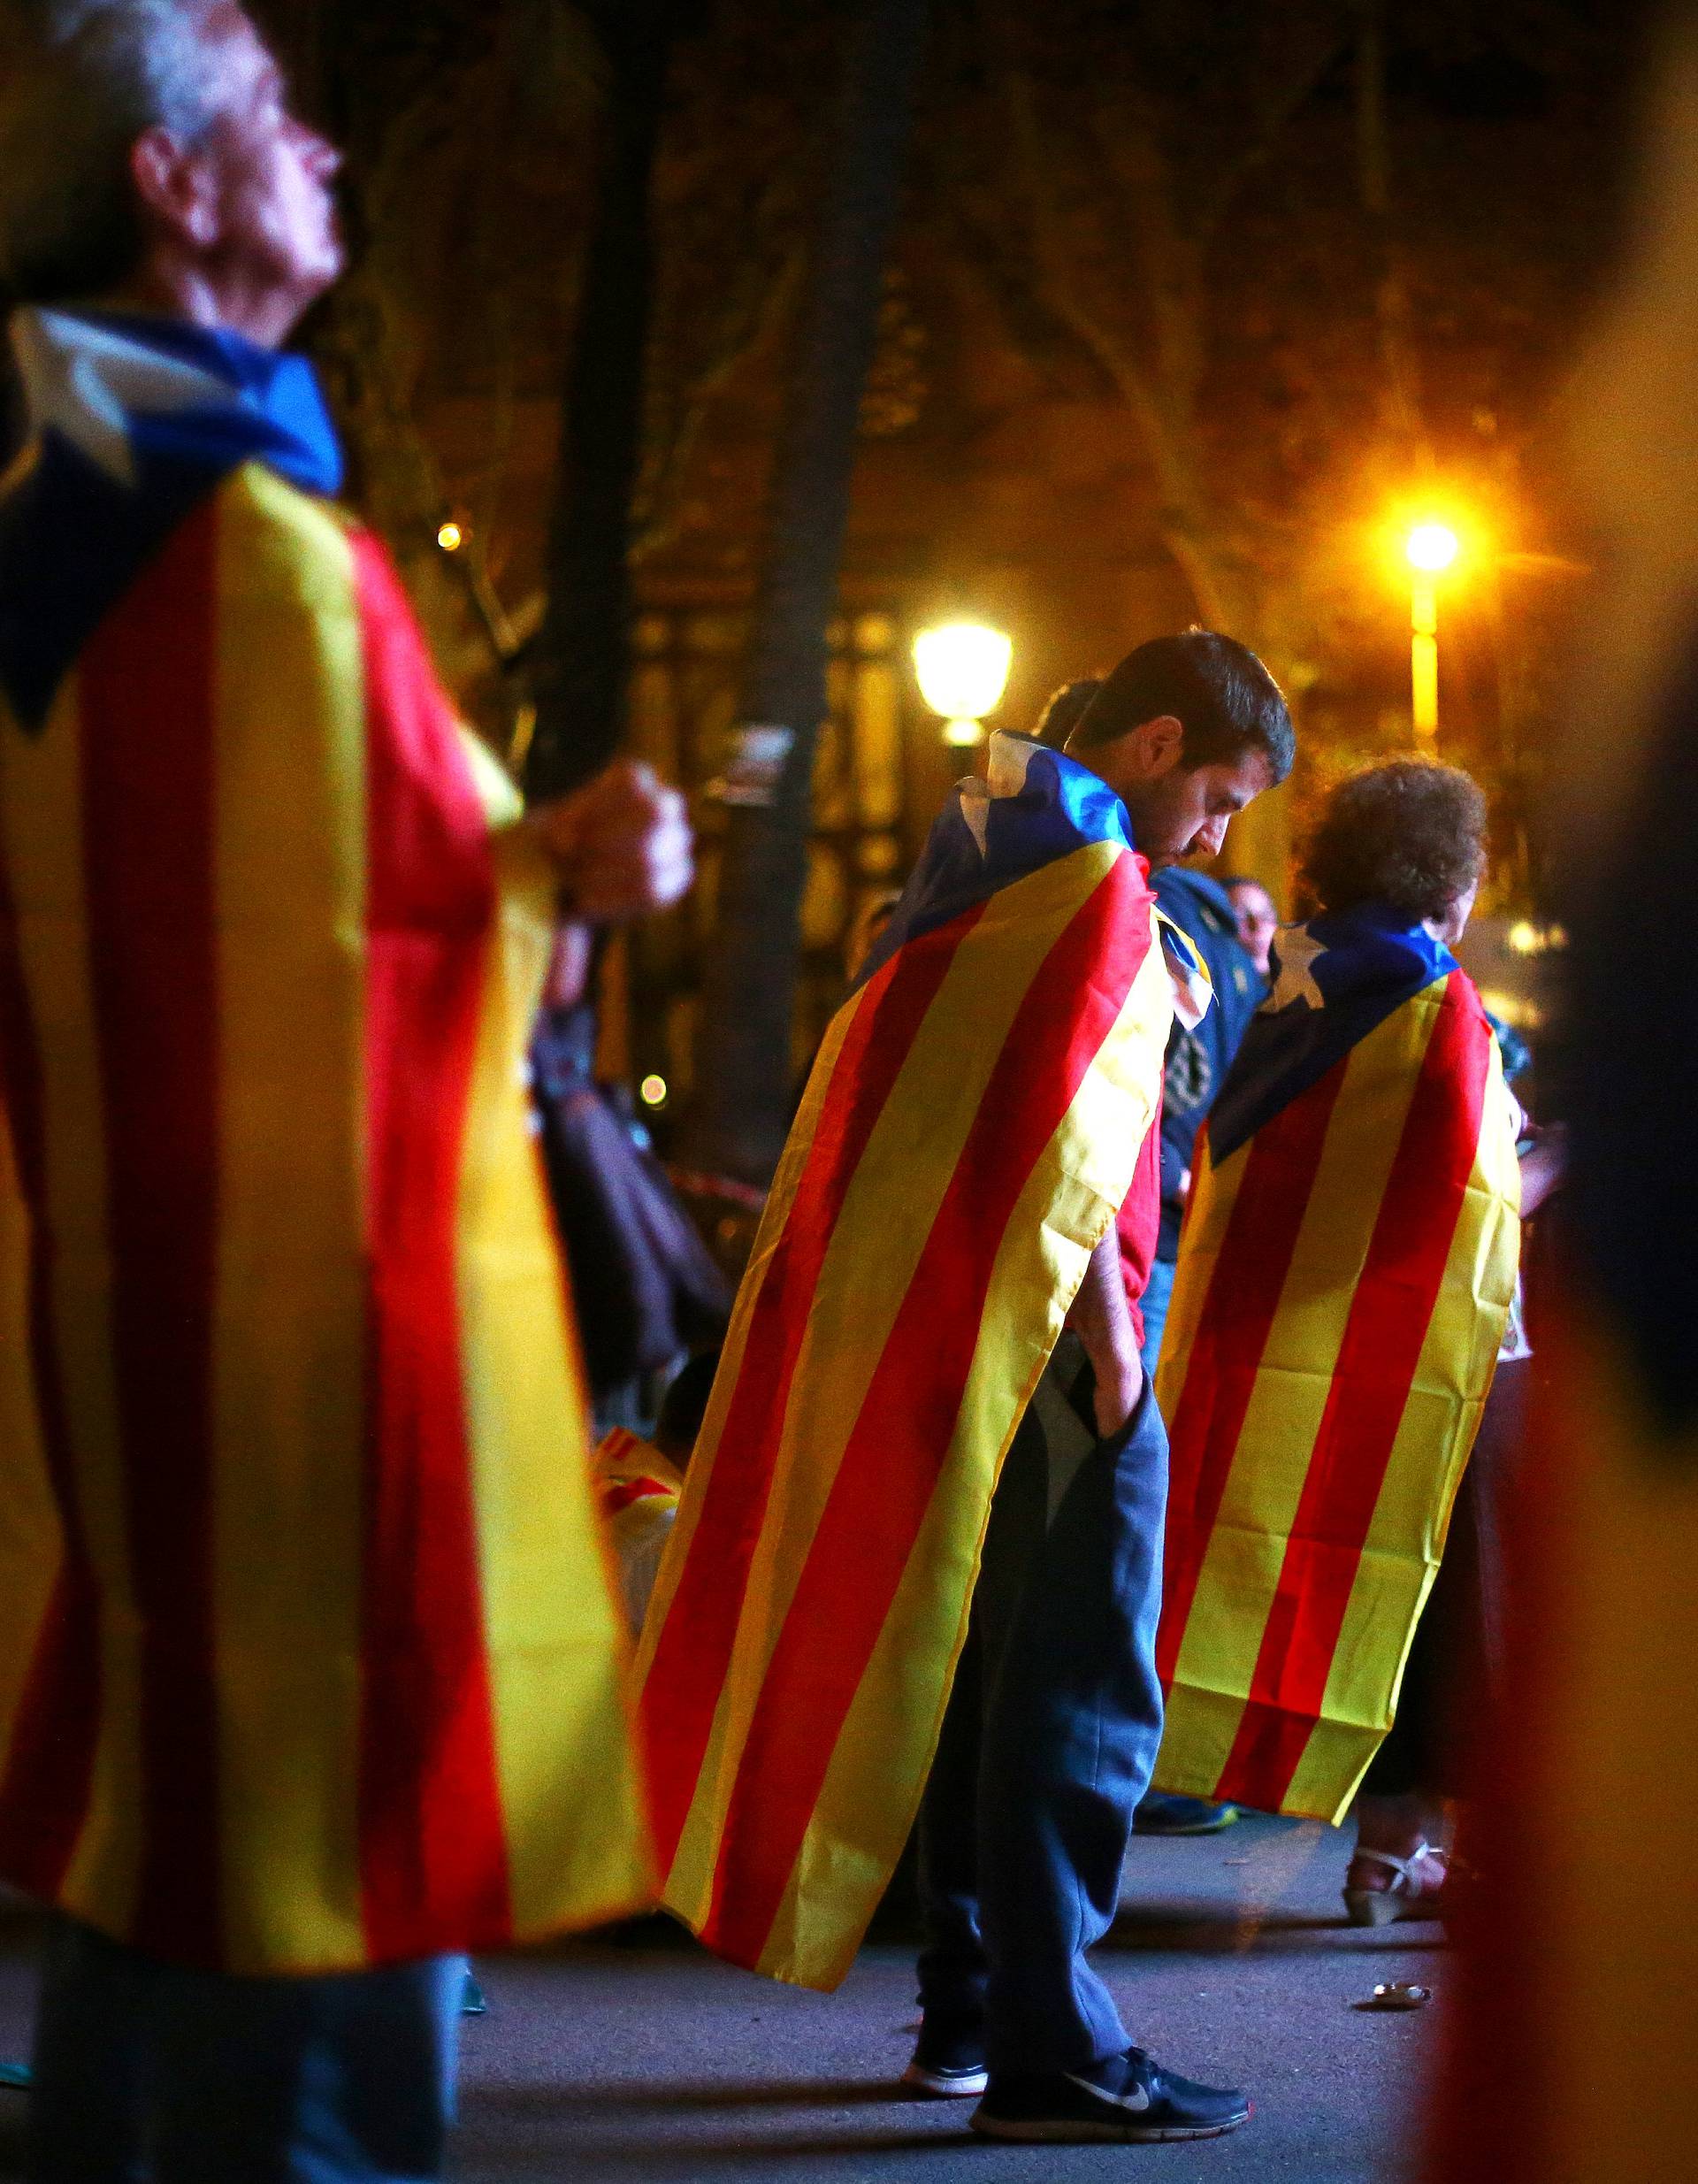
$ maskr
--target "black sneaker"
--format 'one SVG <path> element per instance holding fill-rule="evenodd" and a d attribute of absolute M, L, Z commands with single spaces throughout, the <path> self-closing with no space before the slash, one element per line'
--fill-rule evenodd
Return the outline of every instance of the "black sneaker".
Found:
<path fill-rule="evenodd" d="M 1250 2102 L 1239 2092 L 1199 2085 L 1165 2069 L 1143 2050 L 1133 2047 L 1082 2072 L 1038 2076 L 997 2073 L 970 2122 L 975 2132 L 1002 2140 L 1043 2142 L 1139 2142 L 1185 2141 L 1221 2134 L 1244 2123 L 1251 2113 Z"/>
<path fill-rule="evenodd" d="M 975 2025 L 968 2029 L 932 2024 L 922 2020 L 914 2055 L 900 2081 L 904 2086 L 932 2097 L 952 2098 L 985 2094 L 989 2081 L 982 2030 Z"/>

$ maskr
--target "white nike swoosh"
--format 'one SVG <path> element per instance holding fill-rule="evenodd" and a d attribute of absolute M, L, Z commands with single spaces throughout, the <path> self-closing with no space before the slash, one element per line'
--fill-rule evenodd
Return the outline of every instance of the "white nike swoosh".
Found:
<path fill-rule="evenodd" d="M 1152 2105 L 1148 2088 L 1138 2087 L 1129 2093 L 1115 2096 L 1085 2078 L 1073 2073 L 1065 2073 L 1068 2081 L 1098 2099 L 1134 2112 L 1147 2111 Z"/>

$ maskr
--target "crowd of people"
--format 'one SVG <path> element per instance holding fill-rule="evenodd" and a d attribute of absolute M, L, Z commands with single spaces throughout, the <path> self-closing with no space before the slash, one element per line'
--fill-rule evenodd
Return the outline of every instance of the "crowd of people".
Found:
<path fill-rule="evenodd" d="M 912 2092 L 973 2100 L 981 2134 L 1023 2142 L 1185 2141 L 1242 2126 L 1247 2095 L 1189 2081 L 1136 2041 L 1088 1953 L 1116 1914 L 1128 1836 L 1227 1826 L 1240 1805 L 1358 1821 L 1344 1902 L 1365 1925 L 1441 1910 L 1470 1750 L 1494 1720 L 1528 1360 L 1519 1225 L 1563 1180 L 1564 1144 L 1517 1105 L 1509 1056 L 1455 954 L 1488 867 L 1483 798 L 1454 768 L 1399 758 L 1334 788 L 1303 861 L 1304 918 L 1283 928 L 1260 881 L 1212 873 L 1232 818 L 1291 772 L 1296 739 L 1280 688 L 1243 645 L 1202 629 L 1154 640 L 1058 700 L 951 795 L 909 885 L 862 931 L 734 1307 L 642 1149 L 595 1089 L 583 996 L 599 929 L 677 901 L 692 876 L 682 800 L 632 763 L 529 813 L 455 721 L 380 547 L 335 507 L 340 454 L 309 368 L 281 344 L 340 269 L 330 146 L 294 116 L 277 65 L 234 0 L 38 0 L 12 26 L 0 221 L 31 442 L 0 509 L 0 1876 L 50 1908 L 32 2088 L 31 2174 L 40 2182 L 436 2176 L 444 2163 L 466 1956 L 664 1904 L 729 1959 L 815 1986 L 840 1978 L 913 1828 L 925 1929 Z M 539 1125 L 579 1303 L 570 1323 L 532 1130 Z M 626 1630 L 636 1633 L 643 1756 L 626 1735 Z"/>

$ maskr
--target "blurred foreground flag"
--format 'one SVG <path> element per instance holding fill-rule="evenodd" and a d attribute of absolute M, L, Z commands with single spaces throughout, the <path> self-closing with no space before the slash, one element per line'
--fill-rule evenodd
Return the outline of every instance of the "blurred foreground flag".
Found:
<path fill-rule="evenodd" d="M 1157 1383 L 1173 1449 L 1159 1666 L 1169 1698 L 1156 1780 L 1163 1789 L 1332 1820 L 1340 1817 L 1388 1726 L 1407 1650 L 1439 1560 L 1451 1504 L 1478 1426 L 1513 1290 L 1518 1246 L 1515 1114 L 1479 994 L 1441 943 L 1371 905 L 1281 933 L 1276 987 L 1253 1022 L 1204 1135 Z"/>
<path fill-rule="evenodd" d="M 914 1820 L 940 1728 L 998 1468 L 1095 1246 L 1126 1196 L 1151 1115 L 1174 1002 L 1146 876 L 1118 798 L 1082 766 L 1021 737 L 991 738 L 989 778 L 959 785 L 860 985 L 830 1026 L 782 1162 L 744 1284 L 639 1655 L 664 1901 L 723 1957 L 803 1985 L 833 1986 L 845 1973 Z"/>
<path fill-rule="evenodd" d="M 1698 2081 L 1698 1866 L 1687 1838 L 1698 1797 L 1698 1168 L 1692 1144 L 1692 1095 L 1698 1075 L 1698 958 L 1683 944 L 1664 955 L 1653 1023 L 1638 982 L 1621 974 L 1650 932 L 1689 933 L 1698 906 L 1690 824 L 1698 794 L 1698 644 L 1672 685 L 1656 739 L 1622 754 L 1634 780 L 1616 816 L 1619 832 L 1567 908 L 1576 945 L 1571 1008 L 1573 1152 L 1561 1309 L 1535 1342 L 1544 1367 L 1513 1532 L 1520 1613 L 1511 1638 L 1509 1714 L 1486 1755 L 1483 1808 L 1464 1846 L 1484 1878 L 1461 1938 L 1457 2015 L 1431 2176 L 1437 2184 L 1683 2184 L 1695 2174 L 1692 2096 Z"/>
<path fill-rule="evenodd" d="M 626 1640 L 609 1590 L 566 1297 L 518 1072 L 552 937 L 557 886 L 493 760 L 462 737 L 386 555 L 335 508 L 336 446 L 306 364 L 185 322 L 22 312 L 16 326 L 36 437 L 0 501 L 0 1878 L 157 1957 L 236 1973 L 321 1973 L 542 1936 L 640 1904 L 649 1881 L 625 1691 Z"/>
<path fill-rule="evenodd" d="M 1557 767 L 1564 919 L 1574 939 L 1565 1041 L 1572 1145 L 1564 1305 L 1556 1333 L 1534 1337 L 1551 1383 L 1541 1392 L 1514 1534 L 1526 1607 L 1511 1658 L 1512 1709 L 1489 1754 L 1485 1811 L 1469 1854 L 1485 1877 L 1457 1969 L 1463 1990 L 1429 2173 L 1434 2184 L 1687 2184 L 1698 2170 L 1693 2092 L 1698 2081 L 1698 1866 L 1691 1842 L 1698 1787 L 1698 1175 L 1693 1124 L 1698 1072 L 1698 866 L 1693 827 L 1698 800 L 1698 475 L 1691 458 L 1698 406 L 1698 24 L 1669 10 L 1630 256 L 1569 402 L 1572 456 L 1603 571 L 1578 617 Z"/>

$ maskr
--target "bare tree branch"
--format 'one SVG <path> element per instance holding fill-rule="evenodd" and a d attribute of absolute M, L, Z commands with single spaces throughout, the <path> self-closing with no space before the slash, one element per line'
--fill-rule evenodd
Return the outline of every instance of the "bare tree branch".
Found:
<path fill-rule="evenodd" d="M 1254 627 L 1249 571 L 1220 549 L 1221 523 L 1201 473 L 1190 405 L 1197 387 L 1189 356 L 1174 381 L 1164 379 L 1159 363 L 1178 365 L 1182 348 L 1172 330 L 1158 343 L 1159 366 L 1154 370 L 1096 306 L 1072 272 L 1069 226 L 1061 215 L 1055 186 L 1058 148 L 1044 139 L 1029 76 L 1016 64 L 1004 24 L 996 68 L 1000 99 L 1007 116 L 1014 165 L 1029 213 L 1036 287 L 1046 306 L 1093 356 L 1136 418 L 1157 484 L 1159 534 L 1192 589 L 1200 613 L 1210 622 Z M 1158 151 L 1142 131 L 1139 163 L 1150 180 L 1151 224 L 1139 229 L 1140 256 L 1146 260 L 1146 284 L 1159 291 L 1174 282 L 1196 290 L 1179 262 L 1176 233 L 1158 202 L 1166 180 L 1156 174 Z M 1167 265 L 1151 280 L 1148 267 L 1153 231 L 1155 250 L 1169 243 Z"/>

